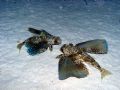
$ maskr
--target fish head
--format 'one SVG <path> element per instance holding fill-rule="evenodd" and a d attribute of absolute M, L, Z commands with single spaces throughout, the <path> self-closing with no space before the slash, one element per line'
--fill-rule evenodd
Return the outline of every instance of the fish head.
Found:
<path fill-rule="evenodd" d="M 71 44 L 64 44 L 60 49 L 61 52 L 68 56 L 74 54 L 78 53 L 77 52 L 77 49 L 74 45 L 70 43 Z"/>
<path fill-rule="evenodd" d="M 55 36 L 49 39 L 49 43 L 52 45 L 57 45 L 61 44 L 62 40 L 61 41 L 60 37 Z"/>

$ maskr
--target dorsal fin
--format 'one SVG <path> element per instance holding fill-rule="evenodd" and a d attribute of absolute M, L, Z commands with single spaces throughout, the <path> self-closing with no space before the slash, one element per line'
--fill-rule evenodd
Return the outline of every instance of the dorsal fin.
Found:
<path fill-rule="evenodd" d="M 43 29 L 38 30 L 33 28 L 28 28 L 28 31 L 32 33 L 37 35 L 41 35 L 41 33 L 45 33 L 43 34 L 46 35 L 48 37 L 54 36 L 50 34 L 45 30 Z"/>
<path fill-rule="evenodd" d="M 39 30 L 32 28 L 28 28 L 28 31 L 34 34 L 39 34 L 40 35 L 43 30 Z"/>

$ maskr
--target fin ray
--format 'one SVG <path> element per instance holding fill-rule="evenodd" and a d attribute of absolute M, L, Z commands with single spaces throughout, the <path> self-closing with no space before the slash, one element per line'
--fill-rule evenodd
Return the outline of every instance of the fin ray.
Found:
<path fill-rule="evenodd" d="M 18 50 L 19 48 L 19 54 L 22 47 L 24 44 L 24 42 L 20 43 L 17 45 Z"/>
<path fill-rule="evenodd" d="M 49 37 L 54 36 L 50 34 L 46 31 L 42 29 L 40 30 L 39 30 L 32 28 L 28 28 L 28 31 L 34 34 L 40 35 L 43 34 L 47 37 Z"/>
<path fill-rule="evenodd" d="M 106 40 L 102 39 L 94 39 L 96 40 L 91 40 L 84 42 L 76 44 L 76 46 L 77 46 L 82 49 L 83 49 L 84 53 L 85 52 L 96 54 L 106 54 L 108 51 L 108 45 Z"/>
<path fill-rule="evenodd" d="M 83 63 L 80 63 L 79 65 L 74 62 L 74 61 L 67 57 L 64 57 L 60 59 L 59 64 L 59 70 L 58 68 L 59 72 L 59 79 L 62 80 L 66 79 L 70 77 L 83 78 L 87 76 L 88 75 L 88 71 L 86 67 Z"/>

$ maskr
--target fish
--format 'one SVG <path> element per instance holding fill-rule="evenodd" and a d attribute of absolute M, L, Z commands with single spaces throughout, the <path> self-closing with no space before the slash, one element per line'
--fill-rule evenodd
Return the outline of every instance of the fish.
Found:
<path fill-rule="evenodd" d="M 34 33 L 38 34 L 39 31 L 39 35 L 34 35 L 28 38 L 22 42 L 21 42 L 17 44 L 17 48 L 19 49 L 19 53 L 21 49 L 24 44 L 27 49 L 28 54 L 31 55 L 36 55 L 44 52 L 49 48 L 50 51 L 53 51 L 53 45 L 57 45 L 61 44 L 62 41 L 60 37 L 56 36 L 54 36 L 50 34 L 46 31 L 44 29 L 44 32 L 39 30 L 33 29 L 34 28 L 31 29 L 29 28 L 30 31 Z"/>
<path fill-rule="evenodd" d="M 73 43 L 65 44 L 60 48 L 60 51 L 63 53 L 59 55 L 55 58 L 58 58 L 59 60 L 59 77 L 61 77 L 61 73 L 60 75 L 61 72 L 64 80 L 65 79 L 72 76 L 77 77 L 79 76 L 80 79 L 81 75 L 77 72 L 83 71 L 85 71 L 81 73 L 84 74 L 86 77 L 89 73 L 88 70 L 84 64 L 85 63 L 92 66 L 98 70 L 100 71 L 101 75 L 101 79 L 102 79 L 107 76 L 112 74 L 111 72 L 101 66 L 93 57 L 88 54 L 89 53 L 98 54 L 104 54 L 108 52 L 107 46 L 106 48 L 107 42 L 105 40 L 95 39 L 95 40 L 83 42 L 84 43 L 79 43 L 75 45 L 71 44 Z M 90 50 L 92 51 L 87 51 L 87 48 L 91 48 L 90 49 L 94 47 L 98 49 L 99 49 L 101 50 L 99 51 L 94 51 Z M 74 68 L 80 65 L 81 66 L 83 67 L 78 68 L 80 69 L 76 68 Z M 102 53 L 100 51 L 104 51 Z M 93 42 L 93 46 L 92 44 Z M 67 76 L 66 74 L 67 72 Z"/>

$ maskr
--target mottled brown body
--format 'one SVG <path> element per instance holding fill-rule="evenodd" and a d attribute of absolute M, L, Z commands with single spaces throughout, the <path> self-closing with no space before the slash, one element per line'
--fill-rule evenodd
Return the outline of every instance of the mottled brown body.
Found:
<path fill-rule="evenodd" d="M 29 31 L 34 34 L 33 36 L 27 39 L 22 42 L 20 42 L 17 46 L 17 47 L 20 51 L 22 47 L 24 44 L 27 48 L 27 52 L 31 55 L 36 55 L 37 53 L 41 53 L 46 51 L 48 47 L 51 52 L 53 49 L 53 45 L 57 45 L 61 44 L 62 41 L 61 41 L 60 37 L 56 36 L 54 36 L 50 34 L 44 30 L 37 30 L 33 28 L 29 28 Z"/>
<path fill-rule="evenodd" d="M 84 62 L 90 65 L 91 65 L 97 69 L 101 72 L 101 78 L 102 78 L 107 75 L 111 73 L 110 72 L 101 67 L 97 61 L 96 63 L 96 60 L 86 53 L 84 48 L 82 48 L 75 46 L 72 44 L 67 44 L 69 45 L 65 44 L 60 48 L 62 49 L 60 49 L 63 54 L 62 54 L 56 57 L 59 58 L 60 58 L 60 63 L 62 59 L 62 62 L 63 61 L 66 59 L 69 58 L 69 60 L 73 60 L 71 61 L 76 65 L 76 69 L 78 69 L 78 71 L 85 70 L 85 71 L 83 72 L 88 74 L 88 71 L 86 67 L 83 63 Z M 95 52 L 94 49 L 93 51 Z M 63 59 L 61 58 L 64 58 L 64 60 Z M 61 65 L 62 67 L 62 64 Z"/>

